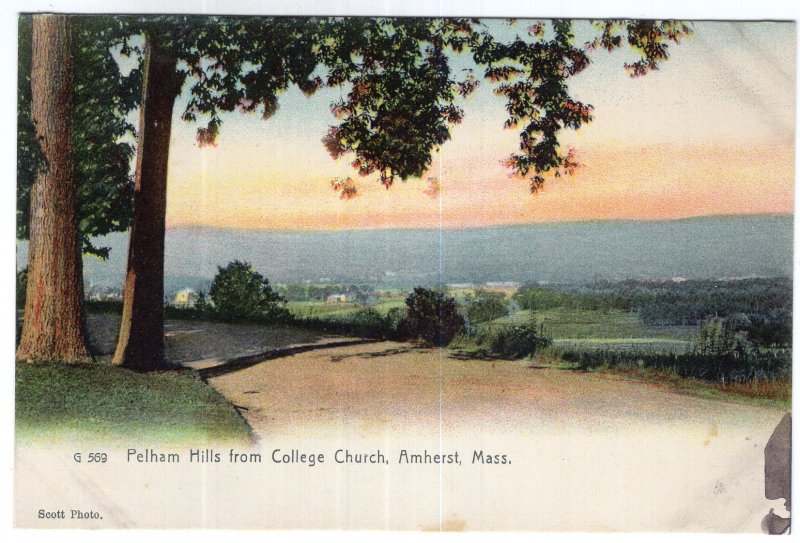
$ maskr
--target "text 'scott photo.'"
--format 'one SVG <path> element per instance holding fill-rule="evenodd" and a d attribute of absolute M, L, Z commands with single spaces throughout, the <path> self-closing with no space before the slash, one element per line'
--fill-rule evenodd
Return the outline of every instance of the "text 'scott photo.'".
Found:
<path fill-rule="evenodd" d="M 189 529 L 786 533 L 790 531 L 796 24 L 792 21 L 107 14 L 19 13 L 18 18 L 14 526 L 24 529 Z"/>

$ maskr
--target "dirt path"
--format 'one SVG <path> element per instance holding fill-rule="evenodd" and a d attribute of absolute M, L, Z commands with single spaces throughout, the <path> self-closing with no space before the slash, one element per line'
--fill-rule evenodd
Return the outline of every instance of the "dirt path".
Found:
<path fill-rule="evenodd" d="M 530 362 L 492 361 L 454 358 L 448 351 L 417 348 L 406 344 L 384 342 L 349 347 L 317 350 L 267 362 L 211 379 L 211 383 L 235 404 L 246 408 L 245 415 L 257 433 L 262 437 L 305 428 L 316 430 L 358 426 L 366 433 L 403 430 L 415 425 L 420 430 L 451 431 L 499 430 L 520 431 L 520 426 L 558 428 L 566 424 L 575 427 L 614 429 L 628 425 L 651 424 L 684 426 L 687 422 L 740 428 L 776 424 L 782 414 L 779 410 L 730 402 L 713 401 L 676 393 L 664 387 L 607 375 L 582 373 L 550 368 L 532 368 Z"/>
<path fill-rule="evenodd" d="M 547 368 L 531 368 L 528 362 L 465 360 L 452 357 L 448 351 L 421 349 L 404 344 L 389 342 L 310 351 L 266 362 L 210 379 L 210 383 L 239 407 L 256 432 L 267 455 L 275 449 L 325 452 L 331 460 L 336 450 L 381 451 L 389 458 L 386 467 L 335 465 L 322 469 L 292 471 L 291 481 L 279 482 L 287 520 L 275 527 L 338 528 L 441 528 L 465 529 L 759 531 L 761 517 L 773 506 L 780 514 L 782 505 L 764 500 L 763 447 L 784 413 L 778 409 L 696 398 L 657 386 L 613 377 Z M 463 466 L 408 466 L 399 461 L 401 451 L 460 452 Z M 511 464 L 490 466 L 473 462 L 476 450 L 507 456 Z"/>

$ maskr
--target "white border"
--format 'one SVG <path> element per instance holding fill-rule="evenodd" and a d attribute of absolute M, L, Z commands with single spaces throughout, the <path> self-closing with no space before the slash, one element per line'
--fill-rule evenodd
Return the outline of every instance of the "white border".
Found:
<path fill-rule="evenodd" d="M 719 0 L 444 0 L 340 0 L 336 1 L 322 0 L 148 0 L 126 1 L 118 0 L 13 0 L 3 8 L 10 12 L 23 11 L 51 11 L 84 13 L 184 13 L 212 14 L 217 13 L 295 15 L 360 15 L 437 16 L 453 15 L 491 17 L 503 17 L 507 16 L 547 18 L 551 16 L 574 18 L 609 17 L 750 20 L 780 19 L 785 20 L 797 20 L 798 5 L 791 0 L 745 0 L 738 2 Z"/>
<path fill-rule="evenodd" d="M 12 0 L 0 6 L 0 48 L 7 73 L 0 103 L 3 129 L 0 133 L 0 255 L 3 259 L 0 268 L 0 348 L 3 371 L 0 377 L 0 429 L 3 438 L 0 444 L 0 533 L 5 541 L 38 541 L 47 540 L 73 542 L 117 540 L 123 542 L 167 538 L 174 541 L 208 542 L 233 539 L 237 541 L 285 541 L 327 540 L 373 542 L 377 538 L 393 541 L 417 540 L 474 541 L 501 539 L 505 541 L 624 541 L 671 541 L 678 538 L 689 541 L 753 541 L 754 535 L 624 534 L 576 534 L 502 533 L 434 534 L 410 532 L 266 532 L 248 531 L 230 532 L 208 531 L 110 531 L 13 530 L 13 406 L 14 372 L 12 363 L 14 319 L 13 287 L 15 210 L 14 181 L 16 177 L 15 140 L 16 112 L 16 13 L 45 11 L 85 13 L 214 13 L 292 15 L 368 15 L 435 16 L 452 15 L 494 17 L 536 17 L 599 18 L 603 17 L 747 20 L 799 20 L 800 4 L 795 0 L 753 0 L 738 2 L 718 0 L 609 0 L 603 1 L 575 0 L 386 0 L 380 1 L 358 0 L 228 0 L 127 0 Z M 795 222 L 794 274 L 796 286 L 800 265 L 798 242 L 800 231 Z M 796 449 L 793 458 L 795 475 L 800 469 Z M 794 401 L 798 399 L 797 382 L 794 382 Z M 795 307 L 800 299 L 800 294 L 795 287 Z M 795 195 L 797 195 L 797 171 L 795 167 Z M 795 157 L 799 156 L 796 137 Z M 795 532 L 788 540 L 800 537 Z"/>

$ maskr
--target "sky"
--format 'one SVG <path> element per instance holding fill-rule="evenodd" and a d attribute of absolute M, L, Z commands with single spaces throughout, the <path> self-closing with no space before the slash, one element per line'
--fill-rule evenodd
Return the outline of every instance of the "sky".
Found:
<path fill-rule="evenodd" d="M 671 58 L 644 78 L 631 79 L 622 67 L 630 53 L 600 51 L 593 54 L 593 64 L 570 83 L 574 97 L 594 106 L 594 121 L 578 131 L 562 131 L 562 146 L 575 148 L 581 167 L 573 177 L 549 180 L 542 192 L 530 194 L 527 181 L 511 178 L 501 161 L 518 148 L 518 132 L 503 129 L 504 103 L 485 82 L 464 103 L 464 122 L 452 128 L 452 137 L 434 156 L 431 169 L 420 179 L 411 179 L 384 190 L 375 177 L 359 177 L 350 165 L 352 154 L 333 161 L 320 141 L 335 119 L 328 108 L 345 90 L 324 88 L 309 99 L 293 87 L 281 96 L 279 111 L 265 122 L 260 115 L 226 114 L 217 146 L 200 148 L 195 139 L 197 125 L 179 120 L 186 97 L 176 103 L 169 160 L 167 222 L 169 227 L 190 225 L 281 230 L 435 227 L 455 228 L 507 224 L 614 219 L 658 220 L 710 215 L 788 213 L 793 212 L 795 93 L 795 27 L 793 23 L 694 22 L 694 37 L 670 48 Z M 332 177 L 354 177 L 360 194 L 352 200 L 341 200 L 329 185 Z M 492 22 L 497 32 L 523 32 L 528 25 L 521 20 L 514 31 Z M 587 29 L 579 27 L 577 42 L 585 41 Z M 457 59 L 455 67 L 470 67 L 469 60 Z"/>

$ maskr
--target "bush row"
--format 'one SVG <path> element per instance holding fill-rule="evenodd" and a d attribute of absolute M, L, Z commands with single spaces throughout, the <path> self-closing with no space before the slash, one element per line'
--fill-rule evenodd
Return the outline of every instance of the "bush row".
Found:
<path fill-rule="evenodd" d="M 787 381 L 791 379 L 791 353 L 787 350 L 773 350 L 761 351 L 755 349 L 742 352 L 733 351 L 720 354 L 702 354 L 698 352 L 692 352 L 681 354 L 657 352 L 605 351 L 562 351 L 561 356 L 563 360 L 574 364 L 576 368 L 582 370 L 619 367 L 626 368 L 644 368 L 671 372 L 681 376 L 723 383 L 739 383 L 747 381 Z"/>

